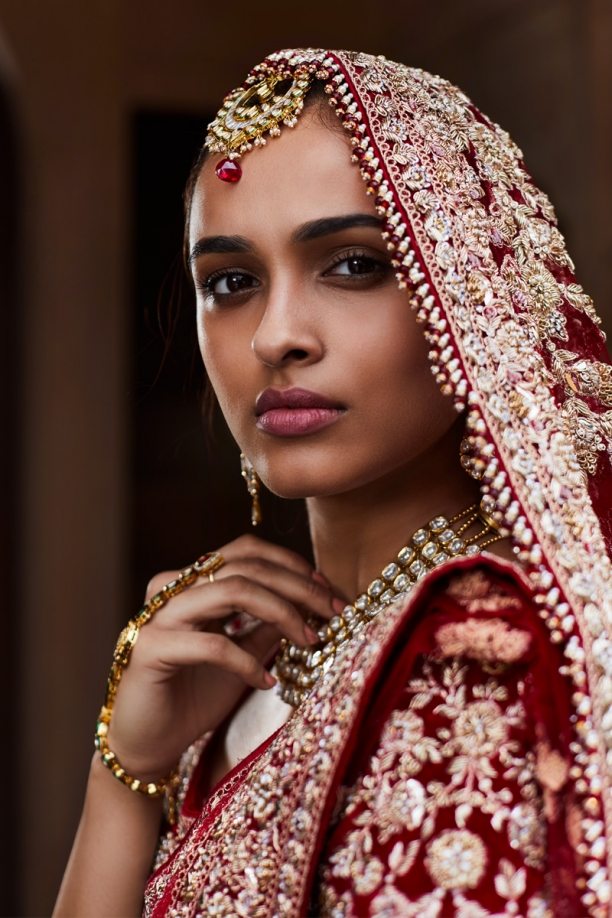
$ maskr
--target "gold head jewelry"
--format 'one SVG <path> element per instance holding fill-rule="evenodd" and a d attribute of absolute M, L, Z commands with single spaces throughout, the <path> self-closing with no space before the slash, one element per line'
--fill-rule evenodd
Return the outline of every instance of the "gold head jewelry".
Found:
<path fill-rule="evenodd" d="M 272 137 L 279 136 L 281 132 L 280 124 L 293 128 L 297 122 L 297 117 L 304 105 L 304 98 L 311 85 L 315 66 L 302 65 L 294 69 L 266 71 L 265 65 L 252 73 L 244 86 L 229 93 L 216 117 L 209 125 L 205 145 L 210 151 L 225 154 L 225 158 L 218 163 L 215 172 L 221 180 L 233 183 L 241 178 L 242 170 L 235 160 L 254 146 L 263 146 L 266 142 L 265 133 Z"/>
<path fill-rule="evenodd" d="M 262 522 L 262 514 L 259 497 L 261 485 L 261 481 L 256 471 L 247 459 L 245 455 L 240 453 L 241 473 L 247 484 L 247 488 L 252 500 L 251 517 L 251 522 L 254 527 L 258 525 Z"/>
<path fill-rule="evenodd" d="M 211 152 L 223 152 L 232 160 L 256 146 L 264 146 L 266 141 L 263 135 L 266 131 L 272 136 L 279 136 L 281 123 L 293 128 L 304 103 L 304 97 L 310 86 L 311 80 L 307 73 L 300 76 L 296 75 L 285 77 L 272 73 L 245 89 L 241 88 L 230 93 L 216 118 L 209 126 L 205 143 Z"/>

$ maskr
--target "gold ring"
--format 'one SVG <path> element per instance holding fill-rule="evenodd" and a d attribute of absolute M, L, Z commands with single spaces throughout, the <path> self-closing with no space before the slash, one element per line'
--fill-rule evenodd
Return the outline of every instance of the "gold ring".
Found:
<path fill-rule="evenodd" d="M 196 574 L 202 577 L 208 577 L 211 582 L 214 582 L 214 573 L 225 564 L 225 560 L 219 552 L 211 552 L 203 555 L 197 560 L 193 566 Z"/>

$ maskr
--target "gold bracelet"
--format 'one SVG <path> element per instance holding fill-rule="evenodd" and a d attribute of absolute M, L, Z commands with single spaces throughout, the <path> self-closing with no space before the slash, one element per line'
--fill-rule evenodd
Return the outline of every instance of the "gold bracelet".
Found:
<path fill-rule="evenodd" d="M 156 783 L 146 783 L 128 774 L 120 764 L 108 744 L 107 738 L 117 691 L 123 672 L 128 663 L 141 628 L 149 621 L 154 614 L 172 598 L 197 581 L 198 577 L 207 577 L 222 567 L 226 560 L 217 552 L 204 554 L 192 565 L 182 570 L 177 578 L 166 585 L 146 603 L 135 618 L 130 620 L 119 636 L 113 655 L 113 661 L 109 675 L 104 704 L 101 709 L 96 726 L 95 745 L 105 766 L 110 769 L 114 777 L 133 791 L 157 798 L 175 780 L 176 768 L 165 778 Z"/>

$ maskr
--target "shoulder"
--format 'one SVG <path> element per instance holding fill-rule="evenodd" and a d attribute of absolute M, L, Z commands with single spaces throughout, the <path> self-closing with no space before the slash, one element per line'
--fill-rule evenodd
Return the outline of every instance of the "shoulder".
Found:
<path fill-rule="evenodd" d="M 423 579 L 402 610 L 403 626 L 396 633 L 394 648 L 381 672 L 373 703 L 363 721 L 350 768 L 346 774 L 334 829 L 322 861 L 320 897 L 331 914 L 346 902 L 351 914 L 463 915 L 520 914 L 577 914 L 572 855 L 564 821 L 571 759 L 570 705 L 568 687 L 559 674 L 559 649 L 552 644 L 528 580 L 517 566 L 488 555 L 450 563 Z M 553 885 L 567 906 L 559 910 L 551 903 L 546 878 L 555 872 Z"/>
<path fill-rule="evenodd" d="M 537 612 L 532 588 L 522 571 L 515 565 L 490 556 L 483 556 L 467 564 L 452 565 L 438 582 L 428 601 L 430 615 L 435 613 L 443 619 L 435 632 L 435 643 L 441 657 L 459 657 L 491 663 L 513 663 L 526 657 L 533 643 L 533 627 Z"/>
<path fill-rule="evenodd" d="M 537 645 L 550 644 L 550 636 L 539 615 L 534 589 L 526 575 L 517 564 L 486 554 L 475 557 L 453 560 L 427 575 L 406 598 L 395 616 L 394 634 L 390 643 L 404 647 L 406 661 L 411 669 L 417 654 L 439 658 L 461 657 L 468 661 L 511 664 L 531 657 Z"/>
<path fill-rule="evenodd" d="M 520 603 L 534 603 L 534 589 L 523 569 L 518 564 L 487 553 L 470 558 L 459 558 L 445 564 L 429 577 L 423 585 L 427 587 L 423 592 L 424 597 L 444 595 L 466 610 L 479 612 L 490 611 L 494 609 L 518 607 Z"/>

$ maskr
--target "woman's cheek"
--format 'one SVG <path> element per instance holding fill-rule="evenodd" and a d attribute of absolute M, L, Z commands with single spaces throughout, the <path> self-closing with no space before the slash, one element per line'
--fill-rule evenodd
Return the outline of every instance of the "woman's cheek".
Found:
<path fill-rule="evenodd" d="M 355 364 L 358 383 L 372 423 L 376 425 L 382 435 L 400 441 L 431 437 L 434 441 L 454 423 L 456 416 L 451 400 L 443 397 L 431 373 L 427 343 L 407 306 L 404 296 L 392 297 L 392 308 L 371 325 L 366 336 L 362 325 L 360 339 L 369 338 L 369 346 L 363 348 Z"/>
<path fill-rule="evenodd" d="M 252 412 L 258 392 L 256 380 L 250 385 L 248 370 L 250 361 L 245 356 L 241 349 L 234 347 L 227 339 L 217 344 L 207 335 L 201 343 L 201 351 L 206 373 L 214 391 L 222 413 L 234 438 L 240 443 L 244 442 L 245 429 L 252 418 Z"/>

